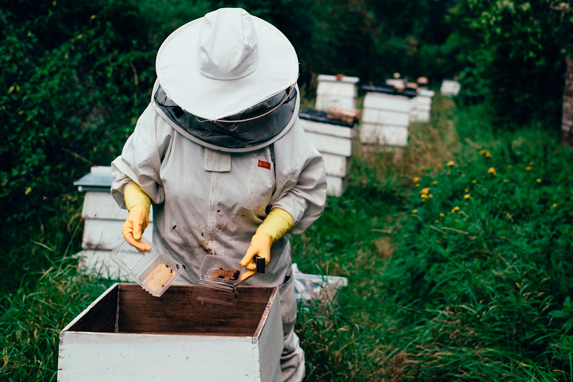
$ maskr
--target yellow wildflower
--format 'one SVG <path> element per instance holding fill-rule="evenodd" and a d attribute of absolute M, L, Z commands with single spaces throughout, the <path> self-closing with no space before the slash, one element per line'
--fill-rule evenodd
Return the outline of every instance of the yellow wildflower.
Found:
<path fill-rule="evenodd" d="M 455 162 L 453 161 L 448 161 L 446 165 L 450 167 L 455 165 Z"/>
<path fill-rule="evenodd" d="M 489 151 L 490 150 L 481 150 L 480 153 L 480 155 L 484 155 L 484 156 L 489 158 L 490 156 L 491 158 L 491 155 Z"/>
<path fill-rule="evenodd" d="M 503 182 L 506 183 L 509 181 L 506 179 L 504 179 Z"/>
<path fill-rule="evenodd" d="M 511 168 L 513 166 L 510 164 L 506 167 Z"/>
<path fill-rule="evenodd" d="M 537 182 L 540 183 L 541 181 L 541 179 L 537 179 Z"/>
<path fill-rule="evenodd" d="M 424 199 L 428 198 L 428 195 L 426 194 L 422 194 L 420 195 L 422 199 Z"/>
<path fill-rule="evenodd" d="M 555 202 L 552 206 L 553 208 L 557 207 L 557 205 Z"/>
<path fill-rule="evenodd" d="M 438 184 L 437 181 L 433 181 L 432 183 L 433 185 L 437 185 Z"/>
<path fill-rule="evenodd" d="M 533 166 L 534 164 L 534 162 L 532 161 L 528 163 L 530 164 L 528 165 Z"/>
<path fill-rule="evenodd" d="M 413 179 L 413 183 L 418 183 L 420 179 L 420 177 L 414 177 Z"/>
<path fill-rule="evenodd" d="M 416 187 L 420 187 L 420 184 L 418 183 L 415 184 Z"/>
<path fill-rule="evenodd" d="M 416 209 L 412 210 L 412 213 L 417 213 L 418 211 L 419 210 Z"/>
<path fill-rule="evenodd" d="M 529 171 L 533 168 L 529 166 L 527 168 L 526 166 L 526 171 Z"/>
<path fill-rule="evenodd" d="M 427 195 L 430 197 L 428 198 L 433 198 L 433 195 L 431 194 Z"/>
<path fill-rule="evenodd" d="M 472 183 L 475 184 L 476 182 L 476 180 L 472 180 Z"/>
<path fill-rule="evenodd" d="M 444 217 L 444 214 L 442 213 L 440 213 L 440 217 Z"/>
<path fill-rule="evenodd" d="M 80 33 L 77 37 L 78 39 L 82 39 L 83 37 L 82 33 L 81 35 Z"/>
<path fill-rule="evenodd" d="M 464 197 L 464 199 L 471 199 L 471 195 L 469 194 L 465 194 Z"/>
<path fill-rule="evenodd" d="M 91 15 L 90 19 L 92 20 L 96 18 L 96 16 L 95 15 Z"/>
<path fill-rule="evenodd" d="M 462 172 L 461 177 L 465 177 L 465 174 L 463 173 Z"/>
<path fill-rule="evenodd" d="M 470 190 L 466 188 L 464 191 L 466 193 L 470 192 L 468 191 Z"/>
<path fill-rule="evenodd" d="M 459 207 L 457 206 L 455 207 L 450 211 L 453 213 L 457 212 L 458 210 L 459 212 Z"/>
<path fill-rule="evenodd" d="M 423 189 L 419 191 L 419 193 L 424 194 L 428 194 L 430 190 L 430 188 L 423 188 Z"/>
<path fill-rule="evenodd" d="M 495 167 L 494 169 L 493 167 L 488 169 L 488 173 L 493 174 L 491 175 L 496 175 Z"/>

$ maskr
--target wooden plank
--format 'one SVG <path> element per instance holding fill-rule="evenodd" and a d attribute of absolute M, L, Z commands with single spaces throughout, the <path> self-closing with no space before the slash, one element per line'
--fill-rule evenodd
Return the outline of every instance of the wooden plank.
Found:
<path fill-rule="evenodd" d="M 273 292 L 273 288 L 238 287 L 234 305 L 230 307 L 224 305 L 201 301 L 200 299 L 202 288 L 198 286 L 182 285 L 173 285 L 159 298 L 153 297 L 136 284 L 120 284 L 118 331 L 126 333 L 144 333 L 148 332 L 161 333 L 211 334 L 241 336 L 253 336 L 264 313 L 269 298 Z"/>
<path fill-rule="evenodd" d="M 327 175 L 342 177 L 347 176 L 350 168 L 351 158 L 349 157 L 341 156 L 325 153 L 321 153 L 324 160 Z"/>
<path fill-rule="evenodd" d="M 388 110 L 391 111 L 408 113 L 410 108 L 410 99 L 405 96 L 369 92 L 365 95 L 363 106 L 363 110 L 370 109 Z"/>
<path fill-rule="evenodd" d="M 122 228 L 124 221 L 122 220 L 115 220 L 87 219 L 84 223 L 84 231 L 82 241 L 82 248 L 89 249 L 112 250 L 123 240 Z M 151 222 L 144 232 L 143 238 L 151 243 L 152 237 L 153 224 Z"/>
<path fill-rule="evenodd" d="M 356 129 L 354 126 L 353 128 L 328 124 L 302 119 L 300 121 L 305 131 L 309 132 L 313 132 L 319 134 L 327 135 L 344 138 L 352 139 L 355 134 Z"/>
<path fill-rule="evenodd" d="M 409 120 L 409 112 L 402 112 L 385 110 L 369 109 L 364 109 L 361 124 L 368 123 L 380 125 L 397 126 L 402 126 L 407 127 Z"/>
<path fill-rule="evenodd" d="M 347 187 L 347 179 L 345 178 L 338 177 L 326 175 L 327 185 L 327 195 L 337 196 L 341 196 Z"/>
<path fill-rule="evenodd" d="M 348 157 L 352 155 L 353 147 L 353 141 L 349 139 L 325 135 L 309 132 L 306 133 L 306 134 L 311 143 L 314 145 L 319 152 L 333 154 Z"/>
<path fill-rule="evenodd" d="M 325 111 L 332 107 L 347 109 L 356 109 L 356 98 L 354 97 L 339 96 L 333 95 L 323 95 L 325 94 L 317 95 L 315 105 L 315 109 Z"/>
<path fill-rule="evenodd" d="M 86 331 L 109 332 L 114 332 L 116 324 L 117 310 L 118 284 L 115 284 L 110 287 L 92 303 L 85 309 L 70 323 L 62 331 Z"/>
<path fill-rule="evenodd" d="M 180 382 L 194 381 L 198 382 L 229 381 L 242 382 L 277 381 L 276 378 L 263 380 L 258 366 L 262 363 L 280 363 L 278 359 L 272 360 L 268 358 L 258 359 L 258 347 L 249 337 L 225 337 L 178 335 L 146 335 L 140 334 L 68 332 L 61 335 L 60 350 L 58 366 L 58 382 L 80 381 L 85 382 L 146 382 L 165 381 Z"/>
<path fill-rule="evenodd" d="M 374 144 L 396 146 L 403 147 L 407 145 L 408 135 L 408 131 L 407 127 L 395 126 L 382 126 L 371 124 L 362 124 L 360 130 L 360 142 L 366 144 Z"/>

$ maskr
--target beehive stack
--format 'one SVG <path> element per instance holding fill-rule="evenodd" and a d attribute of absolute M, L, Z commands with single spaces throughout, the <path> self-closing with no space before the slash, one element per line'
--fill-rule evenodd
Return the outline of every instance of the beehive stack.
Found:
<path fill-rule="evenodd" d="M 356 85 L 360 78 L 341 75 L 328 75 L 320 74 L 317 79 L 318 83 L 317 88 L 317 92 L 315 108 L 317 110 L 326 111 L 332 107 L 350 110 L 356 109 L 356 102 L 357 92 Z"/>
<path fill-rule="evenodd" d="M 75 182 L 80 192 L 85 192 L 82 214 L 84 221 L 84 230 L 82 240 L 82 246 L 83 250 L 75 255 L 80 259 L 79 264 L 80 269 L 93 274 L 107 275 L 127 280 L 128 276 L 122 272 L 115 262 L 111 261 L 110 256 L 112 250 L 123 240 L 122 229 L 123 224 L 128 216 L 128 212 L 120 208 L 111 196 L 110 190 L 113 179 L 110 166 L 95 166 L 90 169 L 90 172 Z M 151 243 L 151 237 L 153 222 L 153 216 L 151 212 L 149 225 L 143 235 L 143 239 Z M 134 251 L 133 257 L 140 256 Z"/>
<path fill-rule="evenodd" d="M 374 145 L 395 146 L 402 147 L 407 145 L 409 117 L 411 105 L 410 99 L 416 95 L 416 91 L 412 89 L 406 89 L 402 92 L 397 91 L 394 87 L 389 85 L 375 86 L 368 85 L 362 87 L 366 94 L 364 100 L 362 116 L 360 127 L 360 140 L 361 144 Z"/>
<path fill-rule="evenodd" d="M 356 132 L 356 125 L 354 121 L 350 122 L 337 119 L 329 118 L 327 112 L 309 109 L 301 109 L 299 115 L 302 125 L 306 132 L 307 137 L 322 155 L 325 163 L 327 178 L 327 195 L 340 196 L 346 188 L 347 182 L 347 176 L 350 169 L 350 159 L 354 150 L 354 139 Z"/>
<path fill-rule="evenodd" d="M 441 94 L 447 96 L 455 96 L 459 93 L 461 86 L 459 82 L 451 79 L 444 79 L 442 82 L 441 86 L 440 91 Z"/>
<path fill-rule="evenodd" d="M 435 92 L 430 90 L 424 89 L 418 89 L 416 97 L 411 99 L 410 122 L 430 122 L 432 102 Z"/>

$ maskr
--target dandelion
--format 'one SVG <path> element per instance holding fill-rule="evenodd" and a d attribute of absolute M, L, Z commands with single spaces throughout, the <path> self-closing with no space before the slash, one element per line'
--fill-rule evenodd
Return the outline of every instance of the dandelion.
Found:
<path fill-rule="evenodd" d="M 471 195 L 469 194 L 465 194 L 464 197 L 464 199 L 471 199 Z"/>
<path fill-rule="evenodd" d="M 455 165 L 455 162 L 453 161 L 448 161 L 446 165 L 450 167 Z"/>
<path fill-rule="evenodd" d="M 440 217 L 444 217 L 445 216 L 444 213 L 440 213 Z"/>
<path fill-rule="evenodd" d="M 439 183 L 437 181 L 433 181 L 432 183 L 433 185 L 437 185 Z"/>
<path fill-rule="evenodd" d="M 435 223 L 439 223 L 439 221 L 437 220 L 435 220 Z"/>
<path fill-rule="evenodd" d="M 541 179 L 539 179 L 535 180 L 539 183 L 541 183 Z"/>
<path fill-rule="evenodd" d="M 466 188 L 464 191 L 466 193 L 470 192 L 468 191 L 470 190 Z"/>
<path fill-rule="evenodd" d="M 455 207 L 450 211 L 453 213 L 457 212 L 458 210 L 459 212 L 459 207 L 457 206 Z"/>
<path fill-rule="evenodd" d="M 496 175 L 496 173 L 495 168 L 492 167 L 488 169 L 488 173 L 493 174 L 491 175 Z"/>
<path fill-rule="evenodd" d="M 555 203 L 551 206 L 554 208 L 558 207 L 557 206 L 557 203 Z"/>
<path fill-rule="evenodd" d="M 491 155 L 489 151 L 490 150 L 482 150 L 479 152 L 481 156 L 482 155 L 483 155 L 488 158 L 492 156 Z"/>
<path fill-rule="evenodd" d="M 413 183 L 418 183 L 420 179 L 420 177 L 414 177 L 413 179 Z"/>
<path fill-rule="evenodd" d="M 413 209 L 412 212 L 412 213 L 416 213 L 419 211 L 417 209 Z"/>
<path fill-rule="evenodd" d="M 77 37 L 78 39 L 82 39 L 83 37 L 82 33 L 81 35 L 80 33 Z"/>
<path fill-rule="evenodd" d="M 433 198 L 433 195 L 431 194 L 428 195 L 429 198 Z"/>
<path fill-rule="evenodd" d="M 416 187 L 420 187 L 420 184 L 418 183 L 415 184 Z"/>
<path fill-rule="evenodd" d="M 420 195 L 423 200 L 424 198 L 424 200 L 428 198 L 428 195 L 426 194 L 422 194 Z"/>
<path fill-rule="evenodd" d="M 472 183 L 475 184 L 478 182 L 476 180 L 472 180 Z"/>
<path fill-rule="evenodd" d="M 430 188 L 423 188 L 423 189 L 419 191 L 419 193 L 424 194 L 428 194 L 430 190 Z"/>
<path fill-rule="evenodd" d="M 92 20 L 96 18 L 96 16 L 95 15 L 91 15 L 90 19 Z"/>

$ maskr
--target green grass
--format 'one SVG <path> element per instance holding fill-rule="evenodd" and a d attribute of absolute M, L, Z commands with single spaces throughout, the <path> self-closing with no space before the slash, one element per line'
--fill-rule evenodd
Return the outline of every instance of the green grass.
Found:
<path fill-rule="evenodd" d="M 486 120 L 487 111 L 477 107 L 457 111 L 449 98 L 436 97 L 432 123 L 412 125 L 409 147 L 397 154 L 362 149 L 355 155 L 348 188 L 342 197 L 329 197 L 324 214 L 305 234 L 293 237 L 293 256 L 302 272 L 346 276 L 350 284 L 341 290 L 336 303 L 300 310 L 297 329 L 307 356 L 307 381 L 571 381 L 573 345 L 573 306 L 571 298 L 573 216 L 571 171 L 573 164 L 573 151 L 560 146 L 556 139 L 538 128 L 515 133 L 501 133 Z M 21 245 L 11 249 L 3 264 L 14 267 L 24 264 L 25 273 L 4 271 L 3 276 L 11 291 L 2 297 L 0 307 L 0 380 L 9 376 L 16 381 L 47 381 L 56 380 L 58 332 L 107 288 L 111 281 L 81 276 L 71 255 L 79 250 L 81 200 L 67 195 L 52 209 L 38 214 L 38 221 L 22 232 Z"/>

